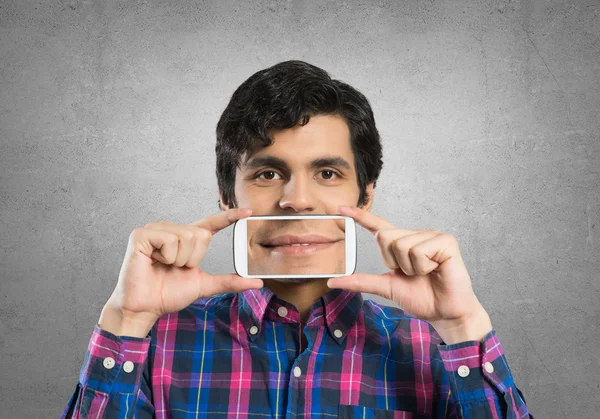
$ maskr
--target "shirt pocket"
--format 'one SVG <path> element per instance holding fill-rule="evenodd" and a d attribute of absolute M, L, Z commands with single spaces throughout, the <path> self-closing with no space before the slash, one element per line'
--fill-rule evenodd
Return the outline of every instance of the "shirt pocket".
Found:
<path fill-rule="evenodd" d="M 415 413 L 415 412 L 399 410 L 388 410 L 356 405 L 346 405 L 340 404 L 338 408 L 338 418 L 341 419 L 430 419 L 430 416 L 423 415 Z"/>

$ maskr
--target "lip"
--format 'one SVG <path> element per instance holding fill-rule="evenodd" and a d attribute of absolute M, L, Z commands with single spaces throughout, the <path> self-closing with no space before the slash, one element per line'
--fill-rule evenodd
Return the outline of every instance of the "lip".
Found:
<path fill-rule="evenodd" d="M 286 255 L 310 255 L 322 250 L 327 249 L 340 240 L 331 239 L 331 238 L 315 234 L 311 234 L 307 235 L 285 235 L 279 236 L 260 244 L 271 252 Z M 292 244 L 301 244 L 306 243 L 309 245 L 299 246 L 292 246 Z"/>
<path fill-rule="evenodd" d="M 263 246 L 264 248 L 273 253 L 276 253 L 284 255 L 310 255 L 314 254 L 319 251 L 324 250 L 334 245 L 338 241 L 329 241 L 331 242 L 318 243 L 314 243 L 302 246 L 283 245 L 275 246 Z"/>
<path fill-rule="evenodd" d="M 321 244 L 332 243 L 340 240 L 333 239 L 325 236 L 314 234 L 309 234 L 307 235 L 284 235 L 272 238 L 260 244 L 267 247 L 272 246 L 281 246 L 293 244 L 300 244 L 304 243 L 315 244 Z"/>

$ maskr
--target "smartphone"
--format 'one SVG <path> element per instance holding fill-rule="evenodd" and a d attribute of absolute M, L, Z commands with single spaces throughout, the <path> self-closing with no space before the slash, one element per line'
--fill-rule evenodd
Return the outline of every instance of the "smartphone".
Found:
<path fill-rule="evenodd" d="M 233 230 L 233 247 L 234 267 L 237 274 L 242 277 L 253 278 L 329 278 L 339 276 L 351 275 L 356 268 L 357 245 L 355 220 L 350 217 L 341 215 L 311 214 L 309 215 L 271 216 L 267 215 L 246 217 L 235 222 Z"/>

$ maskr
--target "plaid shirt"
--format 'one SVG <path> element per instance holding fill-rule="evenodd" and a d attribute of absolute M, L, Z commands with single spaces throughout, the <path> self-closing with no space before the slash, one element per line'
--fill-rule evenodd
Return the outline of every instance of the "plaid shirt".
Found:
<path fill-rule="evenodd" d="M 300 329 L 300 314 L 293 305 L 280 299 L 266 286 L 261 289 L 219 295 L 198 300 L 180 312 L 162 316 L 145 338 L 116 336 L 95 326 L 75 390 L 63 413 L 62 418 L 273 418 L 517 418 L 530 417 L 522 394 L 515 384 L 501 345 L 493 329 L 482 342 L 470 341 L 446 345 L 429 323 L 408 315 L 399 308 L 381 305 L 371 300 L 363 300 L 362 294 L 333 288 L 312 305 L 305 327 Z M 306 334 L 308 347 L 300 353 L 301 332 Z"/>

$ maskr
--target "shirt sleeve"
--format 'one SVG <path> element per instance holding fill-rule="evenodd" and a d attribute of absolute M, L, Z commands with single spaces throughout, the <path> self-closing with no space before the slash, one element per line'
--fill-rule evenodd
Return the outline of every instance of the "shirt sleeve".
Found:
<path fill-rule="evenodd" d="M 62 414 L 61 419 L 76 419 L 99 418 L 109 419 L 134 418 L 149 419 L 154 418 L 154 410 L 149 383 L 148 364 L 148 351 L 150 344 L 152 331 L 144 338 L 121 336 L 117 336 L 101 328 L 96 324 L 88 345 L 75 390 Z"/>
<path fill-rule="evenodd" d="M 451 405 L 449 411 L 453 412 L 454 417 L 463 418 L 520 418 L 527 417 L 533 419 L 526 406 L 525 399 L 520 389 L 516 386 L 501 344 L 494 328 L 480 341 L 468 341 L 447 345 L 442 341 L 437 346 L 447 374 L 448 393 L 446 402 Z"/>

